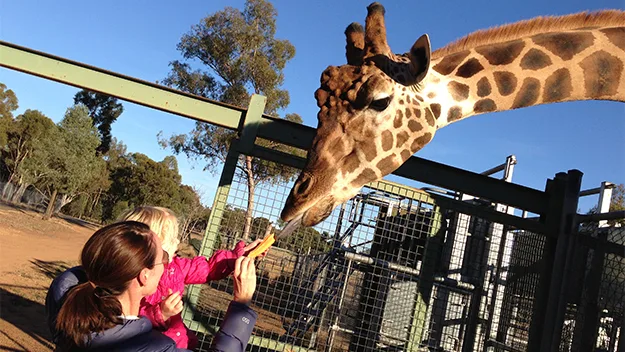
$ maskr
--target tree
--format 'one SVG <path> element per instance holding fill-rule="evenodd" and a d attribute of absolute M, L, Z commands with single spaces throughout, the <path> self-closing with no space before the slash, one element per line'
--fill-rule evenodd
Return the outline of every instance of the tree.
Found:
<path fill-rule="evenodd" d="M 108 161 L 111 185 L 103 200 L 103 210 L 102 221 L 109 221 L 116 220 L 122 210 L 142 205 L 160 206 L 169 208 L 179 216 L 183 225 L 188 212 L 192 213 L 198 205 L 199 197 L 191 187 L 182 185 L 177 163 L 175 157 L 169 155 L 159 162 L 153 160 L 146 155 L 139 153 L 126 154 L 122 152 L 126 148 L 119 144 L 114 144 L 109 153 Z"/>
<path fill-rule="evenodd" d="M 251 94 L 261 94 L 267 97 L 264 113 L 274 115 L 289 104 L 289 93 L 279 88 L 284 80 L 283 71 L 287 62 L 294 57 L 295 49 L 289 41 L 275 38 L 277 12 L 271 4 L 264 0 L 247 0 L 242 11 L 229 7 L 203 19 L 182 37 L 177 47 L 187 62 L 174 61 L 170 63 L 171 71 L 164 81 L 166 85 L 194 94 L 247 108 Z M 165 140 L 159 135 L 160 142 L 165 147 L 169 146 L 177 154 L 183 153 L 192 159 L 203 159 L 206 163 L 204 169 L 215 172 L 218 166 L 223 164 L 231 143 L 236 137 L 236 133 L 220 127 L 198 122 L 194 130 L 185 135 L 175 135 Z M 251 229 L 256 185 L 261 182 L 278 182 L 290 180 L 296 174 L 294 169 L 243 155 L 236 166 L 245 179 L 248 189 L 247 207 L 242 238 L 249 239 Z M 303 155 L 303 151 L 263 140 L 258 144 L 285 152 Z M 301 123 L 301 117 L 295 113 L 284 117 L 288 120 Z M 209 70 L 192 69 L 190 62 L 199 62 Z"/>
<path fill-rule="evenodd" d="M 97 131 L 93 125 L 87 109 L 83 104 L 68 108 L 64 117 L 59 123 L 56 138 L 47 138 L 45 142 L 45 148 L 41 148 L 31 159 L 31 172 L 41 174 L 39 184 L 44 187 L 49 195 L 49 202 L 44 216 L 45 220 L 49 219 L 54 213 L 70 202 L 81 192 L 88 188 L 90 184 L 101 174 L 105 172 L 106 168 L 104 160 L 96 155 L 96 149 L 100 142 Z M 57 197 L 60 193 L 61 197 L 57 205 Z"/>
<path fill-rule="evenodd" d="M 117 98 L 95 92 L 84 90 L 80 90 L 74 97 L 74 104 L 82 104 L 86 106 L 89 111 L 93 125 L 99 130 L 101 142 L 97 149 L 98 153 L 103 154 L 109 150 L 112 139 L 111 130 L 111 126 L 123 112 L 123 108 L 122 104 L 118 102 Z"/>
<path fill-rule="evenodd" d="M 25 179 L 30 172 L 24 166 L 32 155 L 39 150 L 46 148 L 46 140 L 51 137 L 55 126 L 52 120 L 39 111 L 29 109 L 15 119 L 10 121 L 7 125 L 5 137 L 6 141 L 5 147 L 0 151 L 4 165 L 8 173 L 8 177 L 7 182 L 3 188 L 2 197 L 17 203 L 29 184 L 33 183 L 33 178 Z M 15 186 L 19 186 L 16 190 L 10 191 Z"/>
<path fill-rule="evenodd" d="M 18 100 L 15 94 L 12 90 L 8 89 L 6 85 L 0 82 L 0 148 L 2 148 L 6 145 L 7 141 L 6 137 L 7 129 L 10 123 L 13 119 L 13 111 L 18 110 Z"/>

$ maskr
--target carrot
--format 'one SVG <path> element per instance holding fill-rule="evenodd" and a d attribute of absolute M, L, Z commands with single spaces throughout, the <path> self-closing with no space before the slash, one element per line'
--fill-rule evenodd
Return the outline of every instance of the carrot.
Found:
<path fill-rule="evenodd" d="M 270 235 L 264 238 L 262 242 L 253 249 L 247 256 L 250 258 L 254 258 L 260 255 L 265 252 L 268 248 L 272 246 L 275 241 L 275 239 L 274 234 L 270 234 Z"/>

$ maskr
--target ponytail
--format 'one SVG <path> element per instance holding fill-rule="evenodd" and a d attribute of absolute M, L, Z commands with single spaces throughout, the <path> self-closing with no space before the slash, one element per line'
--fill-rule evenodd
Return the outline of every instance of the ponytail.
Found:
<path fill-rule="evenodd" d="M 84 246 L 81 256 L 81 262 L 89 280 L 85 283 L 79 284 L 69 291 L 56 319 L 56 328 L 68 343 L 78 347 L 86 347 L 90 340 L 93 333 L 97 333 L 122 323 L 122 306 L 117 297 L 127 290 L 132 280 L 138 276 L 142 269 L 154 267 L 156 256 L 156 245 L 153 238 L 153 234 L 147 225 L 141 223 L 129 221 L 110 225 L 102 228 L 94 233 Z"/>
<path fill-rule="evenodd" d="M 92 332 L 97 332 L 105 330 L 121 323 L 122 308 L 121 304 L 111 291 L 94 286 L 91 282 L 86 282 L 75 287 L 69 292 L 67 297 L 57 316 L 56 329 L 61 332 L 67 340 L 76 346 L 84 348 L 90 339 Z"/>

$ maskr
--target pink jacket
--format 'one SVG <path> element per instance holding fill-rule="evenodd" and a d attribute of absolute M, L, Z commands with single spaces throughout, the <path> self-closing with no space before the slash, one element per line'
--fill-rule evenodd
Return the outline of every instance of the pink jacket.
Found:
<path fill-rule="evenodd" d="M 240 241 L 233 250 L 220 250 L 216 252 L 208 259 L 202 256 L 198 256 L 192 259 L 175 256 L 165 267 L 156 292 L 142 300 L 139 314 L 147 317 L 152 323 L 155 329 L 159 330 L 175 341 L 177 347 L 192 349 L 197 347 L 198 341 L 194 333 L 187 330 L 180 314 L 170 317 L 167 321 L 163 321 L 160 304 L 168 295 L 168 289 L 183 295 L 185 284 L 200 284 L 210 281 L 219 280 L 225 278 L 232 273 L 236 259 L 244 254 L 245 242 Z"/>

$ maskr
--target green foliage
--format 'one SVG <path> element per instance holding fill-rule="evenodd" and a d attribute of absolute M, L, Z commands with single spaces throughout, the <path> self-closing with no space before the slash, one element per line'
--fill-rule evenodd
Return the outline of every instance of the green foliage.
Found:
<path fill-rule="evenodd" d="M 119 201 L 114 204 L 111 210 L 111 218 L 112 220 L 116 220 L 121 217 L 124 213 L 130 209 L 131 209 L 131 207 L 128 202 L 128 201 L 123 200 L 125 201 Z"/>
<path fill-rule="evenodd" d="M 123 112 L 123 108 L 122 104 L 118 103 L 118 99 L 104 94 L 83 90 L 82 90 L 74 96 L 74 104 L 82 104 L 87 107 L 92 120 L 92 124 L 98 129 L 100 136 L 101 142 L 97 148 L 98 153 L 106 153 L 109 149 L 112 141 L 111 126 Z"/>
<path fill-rule="evenodd" d="M 116 142 L 109 152 L 108 158 L 111 186 L 105 197 L 103 209 L 103 221 L 115 221 L 119 215 L 116 210 L 119 206 L 120 202 L 124 202 L 129 207 L 144 205 L 160 206 L 169 208 L 179 215 L 182 221 L 190 208 L 201 205 L 199 197 L 190 187 L 182 185 L 176 159 L 172 156 L 165 157 L 162 161 L 158 162 L 141 153 L 124 154 L 125 147 Z"/>
<path fill-rule="evenodd" d="M 55 208 L 50 207 L 46 213 L 46 218 L 50 216 L 53 211 L 57 211 L 66 204 L 72 201 L 77 195 L 93 186 L 94 182 L 101 182 L 102 176 L 106 169 L 105 161 L 96 155 L 96 149 L 100 142 L 97 131 L 92 124 L 86 107 L 82 105 L 76 105 L 67 109 L 65 116 L 41 142 L 42 147 L 35 150 L 24 166 L 28 171 L 28 181 L 41 189 L 45 189 L 51 197 L 50 202 Z M 61 196 L 61 202 L 57 205 L 55 197 L 58 192 Z"/>
<path fill-rule="evenodd" d="M 33 183 L 34 180 L 24 180 L 31 174 L 31 170 L 27 166 L 30 159 L 38 153 L 45 151 L 49 146 L 47 142 L 56 132 L 56 127 L 52 120 L 39 111 L 35 110 L 27 110 L 15 119 L 10 121 L 6 130 L 6 143 L 0 151 L 5 168 L 8 172 L 8 182 L 12 182 L 18 184 L 25 182 Z"/>
<path fill-rule="evenodd" d="M 17 110 L 19 106 L 18 104 L 18 100 L 15 94 L 12 90 L 8 89 L 6 85 L 0 82 L 0 148 L 3 148 L 7 142 L 6 135 L 9 125 L 13 119 L 13 111 Z"/>
<path fill-rule="evenodd" d="M 283 71 L 288 61 L 294 57 L 296 51 L 290 41 L 275 39 L 277 13 L 272 4 L 264 0 L 247 0 L 243 11 L 228 7 L 203 19 L 182 37 L 177 47 L 187 62 L 174 61 L 170 63 L 171 71 L 164 81 L 165 84 L 187 92 L 242 107 L 247 107 L 252 93 L 261 94 L 268 97 L 264 113 L 275 115 L 290 104 L 288 91 L 279 88 L 284 82 Z M 201 159 L 205 161 L 204 170 L 217 172 L 225 160 L 230 144 L 236 137 L 236 132 L 205 123 L 196 123 L 195 129 L 187 134 L 175 135 L 165 139 L 158 135 L 162 147 L 169 147 L 177 154 L 183 153 L 191 159 Z M 248 184 L 248 202 L 243 232 L 244 238 L 248 238 L 251 231 L 251 216 L 254 205 L 254 189 L 258 182 L 281 182 L 290 180 L 297 173 L 293 168 L 246 156 L 240 158 L 237 168 Z M 259 140 L 258 144 L 288 153 L 303 155 L 303 151 L 275 143 Z M 301 123 L 300 115 L 290 114 L 285 118 Z M 192 63 L 202 63 L 202 69 L 192 69 Z"/>

